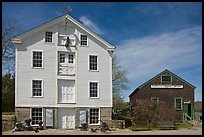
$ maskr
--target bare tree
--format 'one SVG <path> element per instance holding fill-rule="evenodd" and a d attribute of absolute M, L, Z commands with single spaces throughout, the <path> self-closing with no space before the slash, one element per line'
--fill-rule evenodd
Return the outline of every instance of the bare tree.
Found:
<path fill-rule="evenodd" d="M 120 66 L 118 60 L 117 62 L 116 56 L 113 56 L 112 61 L 112 67 L 113 75 L 112 73 L 113 77 L 112 75 L 113 89 L 113 94 L 118 94 L 122 93 L 120 91 L 124 89 L 125 90 L 129 89 L 128 88 L 126 84 L 128 81 L 127 77 L 126 76 L 127 74 L 125 70 Z"/>
<path fill-rule="evenodd" d="M 116 113 L 121 110 L 126 108 L 127 104 L 124 100 L 124 99 L 121 93 L 122 90 L 127 90 L 128 88 L 126 84 L 127 84 L 128 80 L 126 77 L 126 73 L 127 74 L 125 70 L 120 66 L 118 60 L 117 62 L 116 56 L 113 56 L 112 63 L 112 69 L 113 73 L 112 75 L 113 91 L 113 107 L 114 113 Z"/>
<path fill-rule="evenodd" d="M 7 23 L 10 21 L 5 21 L 4 19 L 4 25 L 2 25 L 2 70 L 7 72 L 11 72 L 12 70 L 14 73 L 15 59 L 15 48 L 11 42 L 12 37 L 18 32 L 17 26 L 10 23 Z"/>

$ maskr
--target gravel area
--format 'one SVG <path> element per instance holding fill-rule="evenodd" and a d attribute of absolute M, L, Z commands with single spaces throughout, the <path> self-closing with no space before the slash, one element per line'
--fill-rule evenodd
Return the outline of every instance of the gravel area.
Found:
<path fill-rule="evenodd" d="M 117 129 L 114 131 L 108 131 L 104 133 L 100 131 L 98 131 L 94 133 L 89 130 L 90 131 L 81 131 L 78 129 L 72 130 L 54 129 L 50 129 L 42 130 L 37 133 L 36 133 L 33 131 L 24 131 L 16 132 L 12 133 L 12 131 L 7 131 L 2 133 L 2 135 L 202 135 L 202 127 L 194 127 L 190 129 L 186 129 L 170 130 L 162 130 L 144 131 L 133 131 L 126 129 Z"/>

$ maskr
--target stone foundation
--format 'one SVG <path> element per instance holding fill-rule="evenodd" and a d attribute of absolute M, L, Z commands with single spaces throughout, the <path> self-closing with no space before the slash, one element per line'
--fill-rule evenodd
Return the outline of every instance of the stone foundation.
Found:
<path fill-rule="evenodd" d="M 100 108 L 100 117 L 102 121 L 105 121 L 112 120 L 112 108 Z"/>
<path fill-rule="evenodd" d="M 2 131 L 5 131 L 10 130 L 14 128 L 15 116 L 13 115 L 2 115 Z"/>
<path fill-rule="evenodd" d="M 23 121 L 28 118 L 30 118 L 30 108 L 20 107 L 16 107 L 15 110 L 15 115 L 17 119 L 17 121 Z"/>

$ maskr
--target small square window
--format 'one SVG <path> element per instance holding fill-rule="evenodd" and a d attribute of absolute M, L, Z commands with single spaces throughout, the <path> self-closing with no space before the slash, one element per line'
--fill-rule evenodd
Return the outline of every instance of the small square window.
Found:
<path fill-rule="evenodd" d="M 161 81 L 164 82 L 171 82 L 171 76 L 169 75 L 165 75 L 161 77 Z"/>
<path fill-rule="evenodd" d="M 151 100 L 156 103 L 159 103 L 159 98 L 157 97 L 152 97 Z"/>

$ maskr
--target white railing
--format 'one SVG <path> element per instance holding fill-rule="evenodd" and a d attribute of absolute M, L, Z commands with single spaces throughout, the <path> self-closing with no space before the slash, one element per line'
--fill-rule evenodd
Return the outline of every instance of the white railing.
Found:
<path fill-rule="evenodd" d="M 192 118 L 190 116 L 189 117 L 187 113 L 183 113 L 183 117 L 184 121 L 185 121 L 189 124 L 192 125 Z"/>
<path fill-rule="evenodd" d="M 74 66 L 64 65 L 60 64 L 58 70 L 58 74 L 61 75 L 75 75 L 75 67 Z"/>

